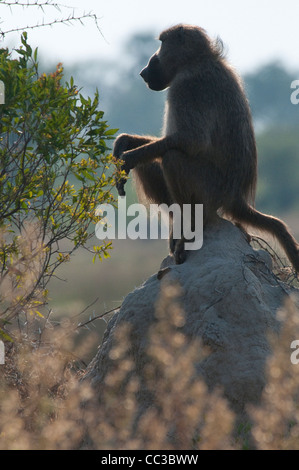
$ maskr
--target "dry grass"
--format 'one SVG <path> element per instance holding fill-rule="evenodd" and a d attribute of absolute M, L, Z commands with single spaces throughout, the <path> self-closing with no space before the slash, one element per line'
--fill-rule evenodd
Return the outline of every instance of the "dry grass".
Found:
<path fill-rule="evenodd" d="M 118 328 L 115 345 L 110 354 L 112 364 L 99 393 L 100 399 L 101 420 L 88 426 L 92 446 L 98 449 L 99 441 L 107 449 L 144 449 L 148 450 L 159 449 L 192 449 L 231 448 L 230 437 L 233 426 L 234 418 L 224 399 L 216 393 L 209 393 L 205 384 L 196 378 L 194 365 L 198 358 L 198 348 L 196 344 L 187 339 L 181 330 L 184 323 L 184 315 L 177 301 L 177 287 L 169 286 L 163 291 L 156 313 L 157 320 L 153 325 L 149 333 L 149 341 L 147 351 L 148 359 L 141 373 L 135 374 L 135 365 L 129 353 L 130 341 L 130 328 L 125 324 Z M 138 398 L 141 392 L 143 403 L 150 399 L 151 407 L 141 413 Z M 90 414 L 94 415 L 93 407 L 89 408 Z M 220 424 L 217 418 L 220 414 L 222 417 Z"/>
<path fill-rule="evenodd" d="M 18 337 L 16 342 L 8 347 L 0 385 L 0 449 L 76 449 L 80 448 L 105 449 L 196 449 L 232 448 L 230 435 L 235 420 L 224 399 L 216 393 L 210 395 L 205 384 L 195 378 L 194 367 L 196 348 L 180 331 L 185 317 L 176 302 L 176 290 L 170 287 L 163 295 L 157 313 L 158 320 L 151 330 L 148 352 L 150 360 L 146 367 L 144 379 L 149 393 L 154 396 L 154 405 L 140 417 L 137 397 L 141 384 L 134 371 L 134 363 L 128 358 L 129 328 L 125 325 L 116 332 L 116 347 L 109 354 L 114 362 L 101 389 L 100 398 L 97 391 L 91 388 L 87 381 L 79 381 L 85 369 L 78 367 L 78 360 L 86 351 L 73 351 L 72 337 L 69 324 L 55 330 L 50 329 L 44 335 L 44 342 L 39 344 L 24 337 Z"/>
<path fill-rule="evenodd" d="M 113 364 L 102 385 L 100 394 L 85 381 L 80 380 L 85 369 L 78 358 L 84 357 L 89 346 L 85 343 L 74 348 L 72 327 L 68 321 L 58 328 L 46 328 L 43 335 L 43 343 L 30 340 L 27 335 L 15 337 L 15 343 L 6 343 L 6 364 L 1 366 L 0 393 L 0 449 L 107 449 L 111 450 L 130 449 L 237 449 L 246 447 L 245 443 L 248 436 L 238 437 L 234 431 L 235 418 L 227 403 L 219 393 L 209 393 L 205 384 L 196 378 L 194 371 L 195 354 L 198 348 L 183 335 L 181 328 L 184 322 L 184 315 L 177 301 L 177 289 L 170 285 L 163 293 L 157 311 L 157 321 L 150 330 L 148 354 L 150 359 L 145 369 L 144 379 L 148 391 L 154 399 L 152 408 L 139 417 L 138 393 L 140 389 L 140 380 L 134 372 L 134 364 L 128 355 L 130 330 L 126 324 L 116 334 L 116 345 L 110 355 Z M 251 431 L 257 449 L 299 449 L 298 365 L 290 363 L 290 344 L 295 339 L 299 339 L 299 314 L 293 303 L 289 302 L 280 313 L 282 328 L 279 340 L 273 341 L 273 353 L 268 362 L 268 381 L 260 407 L 250 409 L 253 425 Z"/>
<path fill-rule="evenodd" d="M 185 449 L 201 450 L 208 449 L 238 449 L 247 448 L 250 441 L 257 449 L 299 449 L 299 419 L 298 398 L 299 392 L 298 365 L 291 362 L 291 343 L 299 338 L 299 314 L 291 300 L 280 313 L 281 331 L 280 336 L 273 339 L 273 355 L 269 358 L 267 372 L 268 380 L 260 406 L 249 410 L 253 425 L 244 422 L 238 429 L 234 415 L 219 391 L 209 392 L 204 382 L 198 379 L 194 366 L 198 359 L 198 345 L 183 335 L 184 313 L 178 301 L 179 287 L 170 285 L 162 291 L 156 314 L 156 321 L 149 332 L 147 353 L 148 359 L 141 374 L 137 374 L 135 364 L 129 353 L 131 332 L 128 325 L 124 325 L 115 332 L 115 346 L 110 354 L 111 365 L 100 390 L 91 387 L 87 380 L 81 380 L 86 370 L 83 360 L 94 346 L 91 334 L 78 344 L 76 326 L 68 320 L 61 321 L 60 326 L 55 328 L 48 318 L 36 318 L 30 315 L 31 304 L 23 322 L 18 318 L 17 329 L 8 331 L 14 341 L 5 343 L 5 364 L 0 366 L 0 449 L 107 449 L 111 450 L 130 449 L 160 450 Z M 151 407 L 140 413 L 140 394 L 145 391 L 151 399 Z M 2 295 L 3 302 L 14 307 L 13 288 L 6 297 Z M 32 269 L 24 269 L 32 283 L 32 274 L 37 269 L 35 263 Z M 27 286 L 25 277 L 22 273 L 23 286 Z"/>
<path fill-rule="evenodd" d="M 273 337 L 271 338 L 273 354 L 269 359 L 267 365 L 267 373 L 268 381 L 263 393 L 262 400 L 260 407 L 251 410 L 251 414 L 254 422 L 252 433 L 259 449 L 268 450 L 276 450 L 299 449 L 299 408 L 298 404 L 299 390 L 299 382 L 298 378 L 299 364 L 293 364 L 291 360 L 291 354 L 295 352 L 291 347 L 293 341 L 299 339 L 299 313 L 293 301 L 289 300 L 283 309 L 279 312 L 278 316 L 282 324 L 279 340 Z"/>

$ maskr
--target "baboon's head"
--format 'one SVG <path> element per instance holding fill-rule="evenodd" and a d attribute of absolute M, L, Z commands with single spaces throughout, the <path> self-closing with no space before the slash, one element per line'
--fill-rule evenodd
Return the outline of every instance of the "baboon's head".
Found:
<path fill-rule="evenodd" d="M 186 69 L 191 69 L 193 65 L 196 65 L 205 58 L 209 58 L 220 55 L 221 51 L 212 43 L 203 29 L 197 26 L 185 25 L 177 25 L 162 32 L 159 37 L 161 45 L 157 52 L 151 57 L 147 65 L 140 73 L 150 89 L 158 91 L 162 90 L 168 87 L 177 74 Z"/>

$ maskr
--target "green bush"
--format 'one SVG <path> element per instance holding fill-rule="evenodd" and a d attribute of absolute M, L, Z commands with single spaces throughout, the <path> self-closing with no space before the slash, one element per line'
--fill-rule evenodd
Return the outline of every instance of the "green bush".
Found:
<path fill-rule="evenodd" d="M 103 117 L 103 112 L 98 110 L 99 99 L 97 91 L 93 98 L 84 98 L 71 78 L 68 83 L 63 83 L 63 67 L 59 63 L 55 72 L 48 74 L 38 72 L 37 50 L 33 51 L 27 41 L 27 34 L 23 33 L 21 38 L 22 46 L 16 50 L 17 58 L 13 58 L 13 53 L 5 49 L 0 50 L 0 80 L 5 84 L 5 104 L 0 105 L 0 299 L 1 303 L 0 318 L 0 327 L 23 310 L 39 314 L 39 305 L 44 304 L 47 293 L 46 285 L 58 266 L 69 259 L 74 250 L 87 244 L 92 235 L 90 225 L 96 222 L 95 208 L 98 204 L 113 201 L 111 190 L 114 184 L 114 174 L 110 169 L 112 158 L 106 142 L 114 137 L 115 130 L 109 128 Z M 90 249 L 96 257 L 108 256 L 109 243 L 94 247 Z"/>

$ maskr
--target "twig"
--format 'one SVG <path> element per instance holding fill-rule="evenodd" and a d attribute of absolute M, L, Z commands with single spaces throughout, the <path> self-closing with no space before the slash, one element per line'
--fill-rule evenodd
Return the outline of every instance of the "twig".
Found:
<path fill-rule="evenodd" d="M 261 247 L 259 248 L 265 249 L 262 245 L 263 242 L 267 247 L 267 251 L 269 252 L 270 255 L 272 252 L 272 257 L 275 257 L 278 262 L 280 262 L 281 266 L 286 267 L 282 260 L 275 250 L 271 246 L 267 241 L 262 238 L 257 236 L 253 236 L 252 239 L 252 241 L 256 241 L 256 243 Z"/>
<path fill-rule="evenodd" d="M 97 297 L 92 303 L 87 306 L 79 313 L 74 316 L 77 317 L 81 315 L 88 309 L 96 303 L 99 299 L 99 297 Z"/>
<path fill-rule="evenodd" d="M 94 321 L 95 320 L 102 318 L 106 315 L 110 313 L 114 312 L 120 308 L 120 306 L 116 307 L 99 315 L 94 317 L 95 318 L 90 319 L 87 321 L 83 323 L 79 323 L 77 326 L 78 328 L 81 327 L 85 326 L 90 323 Z"/>
<path fill-rule="evenodd" d="M 53 3 L 52 0 L 47 0 L 39 2 L 40 1 L 36 0 L 32 3 L 31 3 L 27 0 L 27 2 L 22 2 L 18 0 L 12 1 L 2 1 L 0 0 L 1 5 L 9 6 L 10 8 L 13 6 L 17 6 L 28 7 L 32 6 L 34 7 L 38 7 L 42 9 L 46 6 L 51 6 L 60 11 L 60 7 L 61 8 L 75 9 L 73 7 L 58 3 Z"/>
<path fill-rule="evenodd" d="M 34 29 L 40 27 L 51 27 L 57 24 L 63 24 L 68 25 L 75 21 L 79 21 L 83 26 L 83 19 L 93 19 L 95 23 L 96 27 L 104 39 L 105 39 L 99 27 L 98 21 L 101 19 L 95 15 L 97 14 L 91 13 L 87 13 L 80 16 L 71 15 L 67 18 L 60 19 L 56 19 L 47 23 L 43 22 L 41 23 L 37 23 L 33 25 L 28 25 L 25 27 L 19 27 L 4 31 L 0 31 L 0 35 L 4 38 L 8 34 L 23 31 L 30 29 Z"/>

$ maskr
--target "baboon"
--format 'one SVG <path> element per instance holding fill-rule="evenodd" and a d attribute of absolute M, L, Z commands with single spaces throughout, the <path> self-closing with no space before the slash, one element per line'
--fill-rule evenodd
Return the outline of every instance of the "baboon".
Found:
<path fill-rule="evenodd" d="M 277 218 L 258 212 L 254 207 L 257 173 L 257 152 L 250 108 L 241 79 L 225 59 L 221 39 L 211 40 L 202 28 L 189 25 L 177 25 L 162 32 L 159 38 L 161 45 L 140 74 L 151 90 L 160 91 L 168 88 L 165 112 L 164 128 L 162 137 L 145 136 L 122 134 L 116 139 L 114 147 L 114 156 L 123 160 L 123 168 L 127 174 L 133 169 L 136 177 L 148 200 L 158 204 L 203 204 L 204 225 L 212 223 L 217 213 L 226 215 L 238 224 L 247 224 L 270 233 L 275 236 L 283 247 L 295 270 L 299 273 L 299 246 L 284 223 Z M 180 240 L 173 240 L 170 236 L 170 249 L 177 263 L 182 263 L 186 259 L 183 235 Z M 119 195 L 124 195 L 124 178 L 118 182 Z"/>

